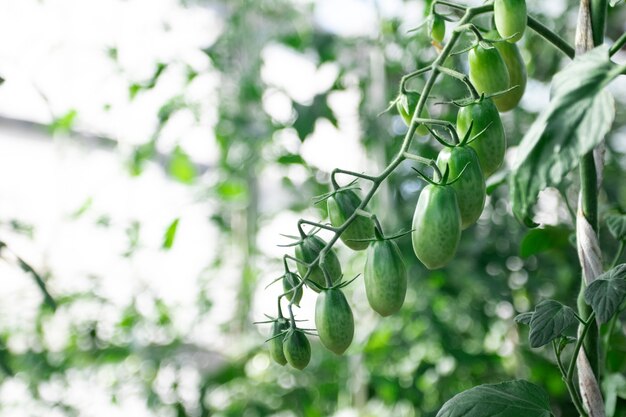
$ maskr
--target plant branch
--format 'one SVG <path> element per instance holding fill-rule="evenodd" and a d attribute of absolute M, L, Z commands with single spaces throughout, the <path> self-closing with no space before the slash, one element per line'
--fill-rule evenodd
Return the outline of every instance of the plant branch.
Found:
<path fill-rule="evenodd" d="M 423 89 L 411 122 L 399 151 L 386 168 L 376 177 L 367 178 L 373 183 L 371 188 L 364 197 L 361 203 L 349 217 L 344 222 L 341 226 L 335 228 L 333 237 L 327 243 L 320 251 L 317 257 L 308 265 L 308 269 L 301 282 L 296 287 L 302 286 L 307 280 L 313 269 L 326 255 L 330 251 L 341 235 L 352 223 L 357 218 L 359 210 L 364 210 L 380 186 L 406 158 L 404 153 L 408 152 L 420 120 L 418 116 L 424 108 L 427 99 L 440 73 L 440 67 L 450 55 L 462 32 L 454 30 L 450 39 L 434 62 L 431 67 L 432 71 Z M 493 10 L 493 3 L 481 6 L 473 7 L 465 9 L 465 13 L 459 22 L 459 27 L 468 23 L 475 17 Z M 289 302 L 289 309 L 290 313 L 293 302 Z M 425 72 L 425 70 L 418 70 Z"/>
<path fill-rule="evenodd" d="M 574 59 L 575 53 L 575 49 L 561 37 L 535 18 L 528 16 L 528 27 L 532 29 L 541 36 L 569 57 Z"/>
<path fill-rule="evenodd" d="M 557 365 L 561 373 L 564 382 L 569 393 L 571 399 L 580 415 L 587 417 L 587 415 L 584 409 L 583 405 L 578 392 L 573 382 L 568 379 L 566 371 L 561 359 L 559 351 L 557 347 L 557 340 L 552 340 L 553 349 L 555 354 Z"/>
<path fill-rule="evenodd" d="M 626 32 L 620 36 L 610 48 L 609 53 L 610 56 L 612 56 L 618 52 L 626 43 Z"/>

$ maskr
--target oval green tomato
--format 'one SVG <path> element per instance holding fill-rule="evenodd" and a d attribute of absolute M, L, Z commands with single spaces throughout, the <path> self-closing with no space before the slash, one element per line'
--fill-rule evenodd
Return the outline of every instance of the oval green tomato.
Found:
<path fill-rule="evenodd" d="M 396 243 L 390 240 L 378 240 L 371 243 L 368 249 L 367 255 L 367 259 L 364 272 L 364 278 L 367 298 L 370 305 L 374 310 L 382 316 L 388 316 L 399 311 L 404 302 L 407 289 L 407 274 L 405 265 Z"/>
<path fill-rule="evenodd" d="M 486 179 L 495 172 L 501 165 L 504 159 L 506 148 L 506 141 L 505 132 L 497 108 L 491 99 L 485 98 L 481 102 L 472 104 L 460 109 L 457 116 L 457 132 L 461 137 L 465 136 L 471 124 L 472 128 L 471 133 L 472 137 L 482 133 L 468 145 L 475 150 L 478 156 L 481 168 Z"/>
<path fill-rule="evenodd" d="M 499 52 L 495 47 L 485 48 L 480 44 L 470 50 L 468 57 L 469 63 L 469 76 L 471 81 L 479 93 L 491 94 L 507 90 L 510 82 L 508 71 L 504 62 Z"/>
<path fill-rule="evenodd" d="M 527 82 L 527 72 L 525 63 L 517 45 L 506 42 L 496 42 L 494 45 L 501 55 L 505 63 L 510 77 L 509 88 L 515 87 L 514 89 L 500 96 L 493 97 L 495 104 L 500 112 L 505 112 L 510 110 L 517 106 L 525 91 Z"/>
<path fill-rule="evenodd" d="M 396 103 L 396 106 L 399 113 L 407 126 L 410 126 L 413 115 L 420 99 L 420 94 L 415 92 L 407 92 L 406 94 L 402 94 Z M 428 129 L 423 124 L 419 124 L 416 130 L 416 133 L 421 136 L 425 136 L 429 133 Z M 431 117 L 425 105 L 420 116 L 426 119 Z"/>
<path fill-rule="evenodd" d="M 452 187 L 428 184 L 422 191 L 419 196 L 413 219 L 412 243 L 414 251 L 418 259 L 430 270 L 443 267 L 455 256 L 461 233 L 461 217 L 455 192 Z"/>
<path fill-rule="evenodd" d="M 285 357 L 283 349 L 283 343 L 286 336 L 282 333 L 290 328 L 287 320 L 280 318 L 273 323 L 271 336 L 272 338 L 269 342 L 270 355 L 275 362 L 283 367 L 287 363 L 287 359 Z"/>
<path fill-rule="evenodd" d="M 486 195 L 486 186 L 484 176 L 480 167 L 479 160 L 475 150 L 468 146 L 458 146 L 453 148 L 445 148 L 440 151 L 437 160 L 437 164 L 442 173 L 447 164 L 449 171 L 449 178 L 453 179 L 460 175 L 459 180 L 450 185 L 456 193 L 459 208 L 461 216 L 461 228 L 465 229 L 474 224 L 478 219 L 482 213 L 484 207 Z"/>
<path fill-rule="evenodd" d="M 326 242 L 314 234 L 303 239 L 301 243 L 296 246 L 295 251 L 295 257 L 307 263 L 313 262 L 318 256 L 320 252 L 325 246 Z M 325 266 L 333 284 L 340 282 L 342 278 L 342 272 L 340 263 L 334 251 L 332 249 L 325 255 Z M 316 265 L 307 278 L 312 281 L 320 287 L 326 287 L 326 282 L 324 274 L 319 265 Z M 301 277 L 305 277 L 308 268 L 298 262 L 297 268 Z M 308 286 L 318 293 L 320 291 L 315 285 Z"/>
<path fill-rule="evenodd" d="M 311 355 L 311 350 L 310 343 L 304 333 L 298 329 L 294 331 L 289 331 L 285 337 L 283 344 L 283 349 L 284 355 L 288 363 L 295 368 L 301 370 L 305 368 L 310 361 Z"/>
<path fill-rule="evenodd" d="M 527 26 L 527 8 L 525 0 L 495 0 L 494 5 L 494 18 L 497 31 L 504 38 L 511 38 L 506 40 L 511 43 L 514 43 L 521 39 Z"/>
<path fill-rule="evenodd" d="M 293 291 L 293 289 L 297 287 L 300 282 L 299 277 L 294 273 L 290 272 L 286 272 L 283 276 L 282 282 L 283 284 L 283 292 L 287 294 L 286 297 L 288 300 L 294 304 L 299 305 L 303 294 L 302 285 L 297 290 Z"/>
<path fill-rule="evenodd" d="M 340 190 L 327 200 L 328 211 L 331 224 L 335 227 L 339 227 L 351 216 L 361 203 L 359 196 L 352 190 Z M 340 237 L 343 242 L 349 247 L 354 250 L 363 250 L 368 247 L 369 242 L 364 240 L 374 238 L 374 225 L 371 219 L 361 216 L 357 216 Z"/>
<path fill-rule="evenodd" d="M 320 340 L 325 347 L 337 354 L 342 354 L 348 348 L 352 341 L 354 333 L 354 321 L 352 311 L 342 291 L 337 288 L 332 288 L 321 292 L 318 296 L 316 303 L 315 314 L 315 324 Z"/>
<path fill-rule="evenodd" d="M 435 41 L 440 43 L 444 40 L 446 28 L 445 21 L 441 16 L 434 14 L 429 22 L 429 30 L 431 38 Z"/>

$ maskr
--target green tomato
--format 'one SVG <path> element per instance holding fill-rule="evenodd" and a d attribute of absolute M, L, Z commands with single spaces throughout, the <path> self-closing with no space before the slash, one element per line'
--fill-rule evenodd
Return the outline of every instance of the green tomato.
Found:
<path fill-rule="evenodd" d="M 527 26 L 527 9 L 525 0 L 495 0 L 494 5 L 494 15 L 495 23 L 498 33 L 504 38 L 512 37 L 506 40 L 511 43 L 514 43 L 521 39 Z"/>
<path fill-rule="evenodd" d="M 343 190 L 338 192 L 327 200 L 328 211 L 331 224 L 335 227 L 340 227 L 354 212 L 361 203 L 359 196 L 352 190 Z M 369 241 L 362 241 L 365 239 L 374 239 L 374 225 L 371 219 L 361 216 L 357 216 L 340 237 L 343 242 L 349 247 L 354 250 L 364 250 L 369 246 Z"/>
<path fill-rule="evenodd" d="M 396 243 L 390 240 L 378 240 L 371 243 L 368 249 L 364 273 L 364 278 L 367 298 L 370 305 L 376 312 L 385 317 L 395 313 L 400 310 L 404 302 L 407 289 L 407 273 L 405 265 L 398 247 Z"/>
<path fill-rule="evenodd" d="M 437 269 L 444 266 L 454 258 L 461 237 L 461 216 L 455 191 L 449 186 L 445 186 L 429 184 L 422 191 L 419 196 L 413 219 L 412 230 L 412 242 L 414 251 L 418 259 L 429 269 Z"/>
<path fill-rule="evenodd" d="M 351 343 L 354 335 L 354 320 L 352 311 L 342 291 L 336 287 L 323 291 L 319 294 L 316 302 L 315 313 L 315 324 L 321 342 L 326 348 L 339 355 L 344 353 Z"/>
<path fill-rule="evenodd" d="M 446 28 L 445 21 L 441 16 L 434 14 L 429 22 L 429 30 L 431 38 L 435 41 L 441 43 L 443 42 L 445 35 Z"/>
<path fill-rule="evenodd" d="M 516 107 L 524 94 L 527 82 L 527 72 L 525 63 L 517 45 L 513 43 L 503 42 L 497 42 L 493 44 L 499 52 L 508 70 L 510 80 L 508 88 L 516 87 L 505 94 L 492 98 L 500 112 L 506 112 Z M 496 31 L 488 33 L 489 39 L 498 40 L 499 36 Z"/>
<path fill-rule="evenodd" d="M 469 76 L 471 81 L 479 93 L 491 94 L 506 90 L 508 89 L 510 80 L 507 68 L 498 50 L 494 47 L 486 48 L 479 44 L 471 50 L 468 55 L 469 65 Z"/>
<path fill-rule="evenodd" d="M 299 305 L 303 294 L 303 290 L 301 285 L 296 291 L 291 291 L 300 284 L 300 280 L 296 273 L 288 272 L 283 275 L 283 281 L 282 279 L 283 287 L 283 292 L 287 294 L 286 297 L 288 300 L 294 304 Z"/>
<path fill-rule="evenodd" d="M 472 104 L 460 109 L 457 116 L 457 131 L 460 136 L 465 136 L 473 121 L 471 136 L 473 137 L 481 132 L 484 132 L 468 145 L 475 150 L 478 156 L 481 168 L 486 179 L 502 165 L 506 149 L 506 141 L 505 132 L 497 109 L 492 99 L 486 98 L 480 102 Z"/>
<path fill-rule="evenodd" d="M 479 159 L 474 149 L 468 146 L 458 146 L 453 148 L 445 148 L 440 151 L 437 160 L 438 167 L 443 172 L 447 166 L 449 170 L 449 178 L 453 179 L 460 175 L 460 179 L 451 185 L 456 193 L 459 208 L 461 216 L 461 228 L 465 229 L 474 224 L 478 219 L 482 213 L 484 207 L 486 195 L 486 186 L 484 176 L 480 167 Z"/>
<path fill-rule="evenodd" d="M 288 332 L 283 343 L 283 352 L 287 362 L 293 367 L 302 371 L 307 366 L 310 361 L 311 355 L 311 347 L 307 337 L 301 330 L 293 330 Z"/>
<path fill-rule="evenodd" d="M 314 234 L 303 239 L 301 243 L 296 246 L 295 251 L 295 257 L 300 260 L 309 263 L 315 260 L 321 251 L 325 247 L 326 242 Z M 342 278 L 342 274 L 341 265 L 334 251 L 331 250 L 326 253 L 325 260 L 325 266 L 333 284 L 339 283 Z M 326 287 L 326 282 L 325 277 L 320 265 L 316 265 L 311 272 L 308 278 L 320 287 Z M 308 268 L 298 262 L 297 268 L 301 277 L 305 277 Z M 320 291 L 315 285 L 308 286 L 318 293 Z"/>
<path fill-rule="evenodd" d="M 271 358 L 279 365 L 284 366 L 287 362 L 283 349 L 283 344 L 285 336 L 283 332 L 289 329 L 289 324 L 284 318 L 280 318 L 273 323 L 271 336 L 274 337 L 269 341 L 270 347 L 269 345 L 270 354 Z"/>
<path fill-rule="evenodd" d="M 402 94 L 395 104 L 399 113 L 407 126 L 410 126 L 412 118 L 420 98 L 420 94 L 416 92 L 407 92 L 406 94 Z M 416 128 L 416 133 L 421 136 L 428 135 L 429 132 L 425 125 L 421 124 Z M 425 105 L 422 111 L 420 117 L 426 119 L 431 117 Z"/>

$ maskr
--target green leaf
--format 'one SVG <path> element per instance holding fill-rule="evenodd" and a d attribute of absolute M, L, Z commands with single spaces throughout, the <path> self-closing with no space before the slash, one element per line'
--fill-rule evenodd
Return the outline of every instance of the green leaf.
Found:
<path fill-rule="evenodd" d="M 609 214 L 606 219 L 606 223 L 610 233 L 616 240 L 621 241 L 626 240 L 626 214 Z"/>
<path fill-rule="evenodd" d="M 569 237 L 571 233 L 570 229 L 562 226 L 548 226 L 543 228 L 529 230 L 523 238 L 520 244 L 520 256 L 524 258 L 544 252 L 549 250 L 566 248 L 570 245 L 569 241 Z"/>
<path fill-rule="evenodd" d="M 574 325 L 578 322 L 573 309 L 554 300 L 545 300 L 538 304 L 530 322 L 530 331 L 529 335 L 530 345 L 534 349 L 545 345 L 557 338 L 564 336 L 567 329 Z"/>
<path fill-rule="evenodd" d="M 188 155 L 180 147 L 176 147 L 170 158 L 169 165 L 169 171 L 170 175 L 179 181 L 188 184 L 193 183 L 197 174 L 195 166 Z"/>
<path fill-rule="evenodd" d="M 225 181 L 221 183 L 216 187 L 216 191 L 218 195 L 222 200 L 227 201 L 243 201 L 247 199 L 248 191 L 246 183 L 242 181 L 231 179 L 232 180 Z"/>
<path fill-rule="evenodd" d="M 511 199 L 514 213 L 519 220 L 530 226 L 535 224 L 531 220 L 532 209 L 541 190 L 551 186 L 558 186 L 566 175 L 577 166 L 579 158 L 597 146 L 610 130 L 615 115 L 614 102 L 609 92 L 604 89 L 619 73 L 619 67 L 610 61 L 607 46 L 600 46 L 577 58 L 573 62 L 554 77 L 552 87 L 552 99 L 548 109 L 537 118 L 520 143 L 516 160 L 513 165 L 510 180 Z"/>
<path fill-rule="evenodd" d="M 325 118 L 331 122 L 336 127 L 338 123 L 337 120 L 327 102 L 327 94 L 315 95 L 313 102 L 310 106 L 302 105 L 298 103 L 294 102 L 293 105 L 298 115 L 293 125 L 301 141 L 305 140 L 307 136 L 313 132 L 315 128 L 315 124 L 318 118 Z"/>
<path fill-rule="evenodd" d="M 617 6 L 618 5 L 624 1 L 625 0 L 610 0 L 610 6 L 613 7 Z"/>
<path fill-rule="evenodd" d="M 285 155 L 281 155 L 277 160 L 277 164 L 278 163 L 282 165 L 286 165 L 297 164 L 306 165 L 306 163 L 302 157 L 298 154 L 283 154 Z"/>
<path fill-rule="evenodd" d="M 514 319 L 514 321 L 521 324 L 530 325 L 531 320 L 534 313 L 535 312 L 527 312 L 517 315 Z"/>
<path fill-rule="evenodd" d="M 180 218 L 176 218 L 168 227 L 165 233 L 163 242 L 162 247 L 164 249 L 170 249 L 173 245 L 179 222 Z"/>
<path fill-rule="evenodd" d="M 76 118 L 78 114 L 76 110 L 72 109 L 60 117 L 55 119 L 50 125 L 48 129 L 51 134 L 69 134 L 74 126 Z"/>
<path fill-rule="evenodd" d="M 550 410 L 549 398 L 546 392 L 540 387 L 524 380 L 517 380 L 497 384 L 481 385 L 460 393 L 445 403 L 436 417 L 547 417 L 553 416 Z"/>
<path fill-rule="evenodd" d="M 606 323 L 618 311 L 619 307 L 626 297 L 626 264 L 622 264 L 601 275 L 586 288 L 584 295 L 585 300 L 593 309 L 601 323 Z"/>

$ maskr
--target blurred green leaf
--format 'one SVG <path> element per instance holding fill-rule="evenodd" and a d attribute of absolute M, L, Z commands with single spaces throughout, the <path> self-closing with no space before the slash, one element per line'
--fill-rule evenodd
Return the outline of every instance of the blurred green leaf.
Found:
<path fill-rule="evenodd" d="M 171 222 L 167 229 L 165 233 L 163 242 L 162 247 L 164 249 L 171 249 L 172 245 L 173 245 L 179 222 L 180 218 L 176 218 L 175 220 Z"/>
<path fill-rule="evenodd" d="M 620 73 L 619 68 L 609 59 L 608 46 L 600 46 L 585 54 L 575 58 L 573 62 L 554 77 L 552 84 L 552 99 L 548 108 L 537 118 L 520 143 L 510 178 L 511 199 L 514 213 L 518 220 L 528 225 L 532 225 L 531 212 L 540 191 L 550 186 L 558 186 L 564 177 L 573 169 L 577 167 L 579 158 L 597 146 L 604 138 L 610 129 L 615 115 L 614 101 L 611 95 L 605 88 Z"/>
<path fill-rule="evenodd" d="M 187 153 L 184 152 L 180 147 L 176 147 L 172 154 L 171 154 L 168 168 L 171 176 L 183 183 L 189 184 L 193 183 L 196 177 L 197 173 L 195 165 Z"/>
<path fill-rule="evenodd" d="M 312 104 L 308 106 L 294 102 L 293 105 L 298 115 L 293 125 L 296 130 L 301 141 L 303 141 L 314 131 L 316 121 L 320 118 L 324 118 L 330 121 L 335 126 L 337 126 L 337 119 L 327 103 L 327 94 L 321 94 L 315 96 Z"/>
<path fill-rule="evenodd" d="M 616 410 L 617 398 L 626 399 L 626 376 L 618 373 L 612 373 L 604 377 L 602 383 L 605 401 L 606 417 L 614 417 Z"/>
<path fill-rule="evenodd" d="M 277 163 L 283 165 L 298 164 L 305 165 L 306 163 L 302 157 L 298 154 L 285 154 L 281 156 L 277 159 Z"/>
<path fill-rule="evenodd" d="M 520 244 L 520 256 L 524 258 L 551 250 L 561 250 L 570 246 L 569 238 L 572 232 L 569 228 L 561 226 L 547 226 L 543 228 L 529 230 L 523 238 Z"/>
<path fill-rule="evenodd" d="M 129 94 L 131 101 L 141 91 L 151 89 L 155 87 L 159 79 L 168 65 L 164 63 L 159 62 L 156 66 L 155 70 L 151 78 L 145 82 L 139 83 L 134 83 L 130 85 L 129 90 Z"/>
<path fill-rule="evenodd" d="M 621 241 L 626 240 L 626 214 L 609 214 L 606 219 L 606 223 L 610 233 L 616 240 Z"/>
<path fill-rule="evenodd" d="M 49 131 L 51 135 L 58 134 L 63 134 L 67 135 L 71 132 L 75 124 L 76 118 L 78 114 L 76 110 L 72 109 L 60 117 L 55 119 L 49 126 Z"/>
<path fill-rule="evenodd" d="M 220 183 L 216 188 L 217 193 L 220 198 L 226 201 L 245 200 L 247 197 L 247 185 L 243 181 L 232 179 Z"/>
<path fill-rule="evenodd" d="M 540 387 L 524 380 L 518 380 L 496 384 L 482 385 L 460 393 L 445 403 L 441 410 L 437 413 L 437 417 L 494 417 L 498 416 L 515 417 L 548 417 L 552 416 L 550 409 L 550 401 L 546 392 Z"/>

